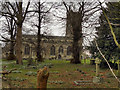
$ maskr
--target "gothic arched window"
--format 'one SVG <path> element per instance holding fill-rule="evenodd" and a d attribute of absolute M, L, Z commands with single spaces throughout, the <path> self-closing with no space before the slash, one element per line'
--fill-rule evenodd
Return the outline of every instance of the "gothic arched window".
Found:
<path fill-rule="evenodd" d="M 67 55 L 71 55 L 72 51 L 72 50 L 71 46 L 68 46 L 67 49 Z"/>
<path fill-rule="evenodd" d="M 50 55 L 55 55 L 55 46 L 53 46 L 55 45 L 51 46 L 50 53 Z"/>
<path fill-rule="evenodd" d="M 59 48 L 59 52 L 58 50 L 59 53 L 63 53 L 63 47 L 61 45 Z"/>
<path fill-rule="evenodd" d="M 24 50 L 24 54 L 27 55 L 31 54 L 30 53 L 30 47 L 27 45 L 26 45 Z"/>

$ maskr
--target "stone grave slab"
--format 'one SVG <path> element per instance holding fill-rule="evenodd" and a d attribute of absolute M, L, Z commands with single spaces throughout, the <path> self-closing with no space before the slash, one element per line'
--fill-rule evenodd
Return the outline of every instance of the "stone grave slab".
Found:
<path fill-rule="evenodd" d="M 92 81 L 93 80 L 77 80 L 73 82 L 77 85 L 82 85 L 89 84 L 93 84 Z"/>

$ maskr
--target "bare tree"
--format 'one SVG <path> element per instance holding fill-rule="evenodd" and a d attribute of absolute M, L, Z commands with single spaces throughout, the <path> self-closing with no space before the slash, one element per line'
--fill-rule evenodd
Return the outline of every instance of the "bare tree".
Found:
<path fill-rule="evenodd" d="M 1 3 L 2 7 L 2 11 L 1 9 L 0 13 L 2 16 L 6 16 L 11 18 L 14 19 L 15 22 L 17 26 L 17 30 L 16 41 L 16 54 L 17 64 L 23 64 L 22 59 L 22 26 L 26 16 L 28 12 L 28 9 L 30 4 L 29 0 L 26 7 L 27 8 L 23 10 L 23 2 L 21 1 L 17 2 L 5 2 Z"/>
<path fill-rule="evenodd" d="M 87 28 L 90 26 L 97 24 L 97 22 L 91 19 L 94 17 L 94 13 L 95 13 L 100 10 L 99 5 L 97 2 L 86 2 L 83 0 L 80 2 L 67 2 L 67 4 L 64 0 L 63 3 L 66 9 L 67 13 L 67 18 L 69 21 L 69 23 L 72 29 L 71 30 L 73 31 L 71 31 L 73 35 L 73 46 L 72 44 L 73 48 L 72 47 L 73 55 L 73 60 L 71 60 L 71 63 L 75 63 L 76 64 L 81 63 L 80 59 L 81 60 L 82 47 L 83 39 L 83 34 L 82 32 L 84 27 L 88 27 Z"/>
<path fill-rule="evenodd" d="M 4 22 L 4 26 L 3 24 L 1 29 L 3 33 L 7 33 L 7 35 L 6 36 L 10 35 L 9 36 L 11 37 L 5 37 L 4 35 L 1 35 L 2 39 L 1 41 L 6 42 L 10 42 L 10 51 L 9 49 L 10 52 L 8 57 L 6 58 L 9 60 L 14 60 L 15 59 L 14 50 L 15 43 L 16 29 L 16 25 L 13 19 L 6 16 L 5 19 L 7 20 Z"/>
<path fill-rule="evenodd" d="M 37 60 L 38 62 L 42 62 L 43 61 L 41 53 L 41 44 L 40 46 L 42 36 L 41 33 L 41 28 L 43 28 L 43 24 L 48 23 L 49 23 L 50 20 L 48 19 L 50 19 L 48 15 L 49 15 L 49 12 L 53 6 L 53 3 L 51 6 L 49 3 L 50 7 L 46 7 L 45 4 L 46 6 L 46 2 L 42 2 L 42 4 L 40 0 L 38 2 L 34 3 L 34 10 L 29 11 L 32 12 L 34 12 L 34 17 L 38 17 L 36 18 L 38 22 L 37 24 L 33 23 L 33 26 L 37 27 L 37 46 L 36 50 L 37 54 Z M 45 33 L 44 31 L 43 35 Z"/>

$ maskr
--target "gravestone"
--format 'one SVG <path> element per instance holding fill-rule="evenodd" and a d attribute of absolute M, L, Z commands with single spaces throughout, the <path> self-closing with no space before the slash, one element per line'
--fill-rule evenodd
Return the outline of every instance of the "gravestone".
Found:
<path fill-rule="evenodd" d="M 96 65 L 96 77 L 100 76 L 99 75 L 98 72 L 99 74 L 99 67 L 100 61 L 97 57 L 95 61 Z"/>
<path fill-rule="evenodd" d="M 28 61 L 28 65 L 26 66 L 30 66 L 33 65 L 33 58 L 29 58 Z"/>
<path fill-rule="evenodd" d="M 95 61 L 96 65 L 96 76 L 93 77 L 93 83 L 98 83 L 102 82 L 102 78 L 99 77 L 99 67 L 100 61 L 97 57 Z"/>
<path fill-rule="evenodd" d="M 102 83 L 103 82 L 103 78 L 94 76 L 93 79 L 93 83 Z"/>
<path fill-rule="evenodd" d="M 78 81 L 74 81 L 75 85 L 84 85 L 89 84 L 93 84 L 91 80 L 76 80 Z"/>

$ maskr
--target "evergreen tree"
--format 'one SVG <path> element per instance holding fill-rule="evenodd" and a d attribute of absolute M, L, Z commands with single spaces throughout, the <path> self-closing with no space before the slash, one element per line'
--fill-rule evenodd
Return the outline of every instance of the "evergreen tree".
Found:
<path fill-rule="evenodd" d="M 100 20 L 99 19 L 100 26 L 96 28 L 98 37 L 97 36 L 96 40 L 100 49 L 105 56 L 107 60 L 111 60 L 112 59 L 116 60 L 120 59 L 120 50 L 116 45 L 113 39 L 113 37 L 110 30 L 109 26 L 103 14 L 104 13 L 101 13 Z M 120 43 L 120 30 L 119 32 L 120 27 L 117 25 L 115 24 L 120 24 L 120 2 L 108 2 L 110 3 L 106 3 L 107 7 L 105 12 L 109 18 L 110 21 L 113 27 L 115 35 L 116 35 L 118 43 L 119 41 Z M 90 50 L 90 51 L 94 58 L 98 57 L 99 58 L 103 61 L 104 61 L 102 57 L 98 51 L 95 45 L 94 40 L 89 48 Z"/>

